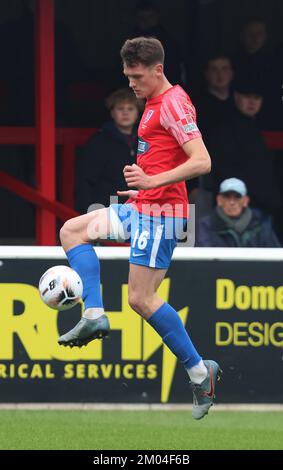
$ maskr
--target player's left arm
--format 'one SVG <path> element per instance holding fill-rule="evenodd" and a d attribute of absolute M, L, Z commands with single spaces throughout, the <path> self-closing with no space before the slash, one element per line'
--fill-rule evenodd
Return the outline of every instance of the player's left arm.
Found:
<path fill-rule="evenodd" d="M 211 168 L 211 160 L 209 154 L 201 137 L 198 137 L 184 143 L 182 147 L 188 158 L 185 162 L 171 170 L 150 176 L 145 174 L 141 168 L 135 164 L 131 166 L 127 165 L 124 169 L 124 175 L 128 186 L 140 189 L 150 189 L 175 183 L 186 180 L 191 179 L 210 172 Z"/>
<path fill-rule="evenodd" d="M 154 180 L 154 187 L 158 187 L 179 182 L 182 181 L 191 179 L 210 172 L 211 168 L 211 160 L 209 154 L 203 141 L 201 137 L 198 137 L 187 142 L 182 145 L 182 147 L 188 158 L 184 163 L 178 166 L 171 170 L 152 176 Z"/>

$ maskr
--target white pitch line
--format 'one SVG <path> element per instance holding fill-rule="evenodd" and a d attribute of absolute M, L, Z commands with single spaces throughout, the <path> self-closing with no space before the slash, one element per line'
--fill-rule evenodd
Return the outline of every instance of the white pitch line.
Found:
<path fill-rule="evenodd" d="M 0 403 L 0 410 L 62 410 L 103 411 L 117 410 L 118 411 L 177 411 L 189 411 L 192 409 L 192 405 L 184 404 L 126 404 L 116 403 L 112 404 L 96 403 Z M 283 412 L 283 404 L 216 404 L 212 409 L 213 412 L 222 411 L 255 411 L 259 412 L 272 411 L 279 411 Z"/>

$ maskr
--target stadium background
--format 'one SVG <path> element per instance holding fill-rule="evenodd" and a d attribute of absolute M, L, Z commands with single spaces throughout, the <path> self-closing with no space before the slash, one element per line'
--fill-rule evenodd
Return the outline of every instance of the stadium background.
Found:
<path fill-rule="evenodd" d="M 1 79 L 0 178 L 1 231 L 0 304 L 1 324 L 0 359 L 1 403 L 117 403 L 131 403 L 149 405 L 153 403 L 188 403 L 184 373 L 156 339 L 134 319 L 132 331 L 119 313 L 134 318 L 125 303 L 127 283 L 127 262 L 117 255 L 102 261 L 102 283 L 108 311 L 113 312 L 113 339 L 101 347 L 100 343 L 81 356 L 73 352 L 64 357 L 50 344 L 56 337 L 56 317 L 40 303 L 36 289 L 37 281 L 44 270 L 63 258 L 43 256 L 44 250 L 27 257 L 21 245 L 56 245 L 59 224 L 74 214 L 74 168 L 77 145 L 82 145 L 104 119 L 103 102 L 100 98 L 116 87 L 124 84 L 119 65 L 119 48 L 133 20 L 135 1 L 60 1 L 42 0 L 38 2 L 14 0 L 1 2 L 0 38 L 8 37 L 10 43 L 1 42 L 4 71 Z M 282 365 L 282 251 L 278 251 L 277 261 L 269 249 L 260 261 L 217 259 L 212 253 L 204 260 L 188 258 L 174 261 L 162 288 L 164 299 L 171 296 L 201 349 L 221 362 L 226 373 L 217 398 L 220 403 L 281 404 L 283 396 Z M 189 82 L 196 83 L 203 58 L 223 46 L 232 49 L 236 45 L 239 26 L 254 14 L 265 18 L 271 31 L 274 44 L 283 42 L 282 25 L 283 8 L 281 1 L 179 1 L 157 2 L 163 23 L 179 45 Z M 217 283 L 218 279 L 230 279 L 238 286 L 247 287 L 241 293 L 240 308 L 233 304 L 227 311 L 217 308 Z M 278 436 L 283 434 L 282 426 L 270 424 L 270 436 L 249 446 L 239 433 L 237 448 L 283 448 L 271 435 L 274 428 Z M 261 293 L 257 307 L 251 307 L 245 297 L 251 286 L 271 287 L 273 294 Z M 53 6 L 58 32 L 55 43 L 56 81 L 44 73 L 48 64 L 52 64 Z M 270 147 L 275 149 L 280 175 L 283 141 L 279 131 L 267 136 Z M 79 307 L 58 317 L 58 331 L 64 331 L 80 314 Z M 19 89 L 16 107 L 11 96 L 12 88 L 5 66 L 9 62 Z M 214 429 L 208 429 L 211 438 L 208 448 L 234 448 L 227 437 L 225 444 L 213 442 Z M 1 443 L 1 448 L 22 448 L 9 436 Z M 29 25 L 34 13 L 40 28 L 34 37 Z M 248 324 L 256 322 L 259 333 L 249 339 Z M 217 344 L 216 325 L 222 321 L 221 338 L 224 344 Z M 169 448 L 168 436 L 161 445 L 156 441 L 152 448 Z M 94 365 L 92 378 L 85 377 L 88 364 Z M 27 448 L 41 448 L 42 442 L 23 445 Z M 24 434 L 24 418 L 19 425 L 20 433 Z M 114 448 L 118 440 L 114 441 L 103 445 Z M 62 377 L 65 365 L 70 378 Z M 117 283 L 110 282 L 115 269 Z M 53 440 L 49 448 L 65 448 L 57 447 Z M 35 55 L 29 47 L 35 45 Z M 187 444 L 179 440 L 181 448 Z M 240 323 L 238 331 L 233 325 Z M 51 100 L 56 97 L 56 106 Z"/>

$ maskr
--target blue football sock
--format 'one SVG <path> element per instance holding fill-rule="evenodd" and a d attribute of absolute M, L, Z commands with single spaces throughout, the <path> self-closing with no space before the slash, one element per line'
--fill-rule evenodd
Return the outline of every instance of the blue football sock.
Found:
<path fill-rule="evenodd" d="M 67 251 L 66 254 L 70 265 L 81 277 L 83 284 L 83 293 L 82 297 L 84 302 L 84 309 L 96 307 L 103 308 L 103 305 L 100 287 L 100 267 L 99 260 L 91 244 L 81 244 Z"/>
<path fill-rule="evenodd" d="M 202 359 L 199 355 L 194 347 L 178 313 L 167 303 L 165 302 L 159 309 L 154 312 L 152 316 L 148 319 L 148 323 L 156 330 L 158 334 L 162 337 L 163 341 L 182 363 L 187 370 L 199 363 Z"/>

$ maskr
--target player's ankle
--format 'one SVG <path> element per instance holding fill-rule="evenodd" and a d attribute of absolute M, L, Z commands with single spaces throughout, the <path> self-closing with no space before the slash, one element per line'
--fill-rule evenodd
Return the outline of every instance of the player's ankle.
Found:
<path fill-rule="evenodd" d="M 208 372 L 208 371 L 202 359 L 200 362 L 191 368 L 190 369 L 186 369 L 189 376 L 192 382 L 196 384 L 200 384 L 206 379 Z"/>
<path fill-rule="evenodd" d="M 95 320 L 99 318 L 105 314 L 104 309 L 103 307 L 91 307 L 93 308 L 88 308 L 84 311 L 83 316 L 83 317 L 88 319 L 91 320 Z"/>

